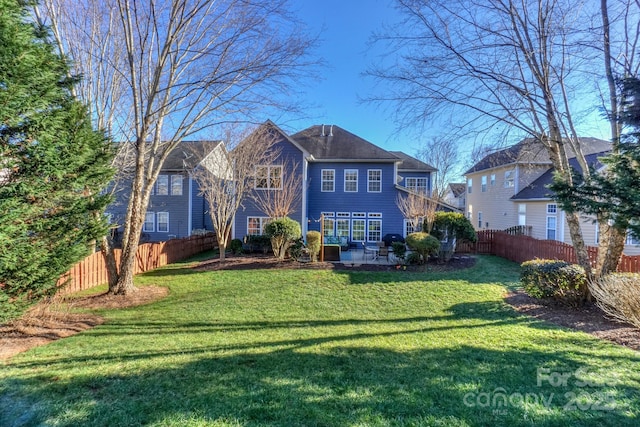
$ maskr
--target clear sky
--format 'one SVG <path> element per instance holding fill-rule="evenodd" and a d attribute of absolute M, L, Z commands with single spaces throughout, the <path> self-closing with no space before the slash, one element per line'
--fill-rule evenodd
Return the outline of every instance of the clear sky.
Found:
<path fill-rule="evenodd" d="M 361 99 L 374 94 L 376 82 L 362 75 L 368 65 L 383 60 L 380 48 L 376 53 L 368 43 L 373 32 L 383 26 L 398 22 L 401 18 L 392 6 L 392 0 L 293 0 L 293 5 L 299 12 L 300 19 L 307 23 L 311 32 L 320 35 L 320 47 L 315 53 L 326 61 L 327 67 L 321 70 L 322 80 L 306 89 L 309 103 L 316 106 L 308 111 L 309 118 L 299 120 L 275 119 L 276 123 L 289 131 L 295 132 L 316 124 L 337 125 L 387 150 L 400 150 L 413 155 L 422 143 L 408 132 L 398 133 L 389 113 L 384 107 L 362 102 Z M 590 128 L 583 126 L 579 131 L 584 136 L 608 138 L 606 131 L 592 121 Z M 434 122 L 431 133 L 422 136 L 423 142 L 442 131 Z M 462 147 L 471 145 L 460 141 Z M 519 142 L 515 140 L 508 143 Z"/>
<path fill-rule="evenodd" d="M 309 111 L 310 118 L 283 123 L 288 128 L 297 131 L 316 124 L 337 125 L 383 148 L 390 150 L 403 150 L 412 155 L 418 146 L 402 136 L 394 134 L 395 126 L 381 107 L 359 101 L 372 94 L 374 83 L 373 79 L 362 76 L 368 65 L 378 60 L 379 53 L 373 52 L 368 44 L 371 33 L 385 23 L 395 22 L 395 13 L 388 0 L 298 0 L 293 4 L 300 12 L 300 18 L 308 24 L 313 34 L 322 31 L 320 44 L 317 54 L 323 58 L 327 65 L 321 72 L 322 80 L 314 83 L 307 90 L 309 102 L 316 106 Z"/>

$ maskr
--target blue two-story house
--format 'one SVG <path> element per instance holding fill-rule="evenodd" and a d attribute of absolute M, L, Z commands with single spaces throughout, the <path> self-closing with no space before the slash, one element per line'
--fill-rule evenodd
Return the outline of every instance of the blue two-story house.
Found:
<path fill-rule="evenodd" d="M 260 181 L 254 191 L 281 191 L 282 177 L 289 173 L 302 174 L 301 195 L 291 217 L 301 223 L 304 236 L 308 230 L 321 230 L 320 217 L 324 218 L 323 229 L 325 236 L 336 236 L 344 238 L 352 243 L 381 241 L 386 234 L 406 235 L 410 231 L 408 223 L 397 206 L 397 197 L 406 197 L 410 191 L 430 195 L 435 168 L 404 153 L 387 151 L 335 125 L 316 125 L 292 135 L 287 134 L 270 121 L 262 125 L 272 127 L 278 134 L 278 140 L 275 145 L 280 154 L 279 159 L 271 164 L 258 166 L 260 173 L 281 178 L 266 180 L 272 188 Z M 248 201 L 242 210 L 236 213 L 233 232 L 235 239 L 262 233 L 264 226 L 269 219 L 256 205 Z M 283 170 L 290 164 L 296 164 L 295 170 Z"/>
<path fill-rule="evenodd" d="M 279 155 L 269 163 L 256 166 L 253 193 L 282 191 L 289 173 L 301 178 L 300 193 L 289 216 L 301 224 L 303 235 L 310 230 L 323 230 L 325 237 L 334 236 L 355 244 L 381 241 L 386 234 L 407 235 L 412 230 L 397 205 L 398 197 L 405 197 L 411 192 L 430 195 L 435 168 L 400 151 L 387 151 L 335 125 L 316 125 L 290 136 L 272 122 L 268 121 L 255 133 L 270 137 L 269 146 Z M 142 237 L 142 241 L 159 241 L 190 236 L 200 230 L 213 230 L 208 205 L 190 171 L 211 157 L 225 158 L 225 144 L 221 142 L 194 141 L 182 143 L 167 159 L 155 184 L 147 210 Z M 242 239 L 246 236 L 262 234 L 269 217 L 254 201 L 254 197 L 246 197 L 234 219 L 232 237 Z M 121 191 L 108 210 L 114 224 L 122 224 L 127 206 L 128 191 Z M 249 138 L 251 144 L 256 144 L 256 138 Z M 325 220 L 321 227 L 320 217 Z"/>
<path fill-rule="evenodd" d="M 141 242 L 165 241 L 170 239 L 187 237 L 200 230 L 213 231 L 213 226 L 208 210 L 208 203 L 201 194 L 197 181 L 192 176 L 190 171 L 205 159 L 211 156 L 221 155 L 225 149 L 224 144 L 220 141 L 186 141 L 170 153 L 154 185 L 148 206 L 142 231 Z M 113 229 L 114 239 L 117 245 L 125 218 L 130 190 L 131 181 L 125 180 L 119 184 L 120 191 L 115 192 L 115 200 L 107 210 L 111 223 L 120 226 Z"/>

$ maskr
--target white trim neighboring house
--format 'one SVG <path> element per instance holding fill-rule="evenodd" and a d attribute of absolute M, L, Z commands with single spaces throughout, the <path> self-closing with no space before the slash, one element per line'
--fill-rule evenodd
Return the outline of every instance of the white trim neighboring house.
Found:
<path fill-rule="evenodd" d="M 478 189 L 467 195 L 465 212 L 482 212 L 484 227 L 478 227 L 478 221 L 471 221 L 476 229 L 488 228 L 501 230 L 520 225 L 530 229 L 532 237 L 542 239 L 549 238 L 548 231 L 553 235 L 554 240 L 570 244 L 569 228 L 566 222 L 566 214 L 554 200 L 548 186 L 552 182 L 553 169 L 547 153 L 542 145 L 531 139 L 526 139 L 515 145 L 488 155 L 466 172 L 465 177 L 473 183 Z M 580 138 L 586 149 L 585 155 L 589 165 L 599 166 L 598 159 L 611 150 L 610 142 L 592 138 Z M 588 246 L 597 246 L 597 227 L 593 217 L 585 215 L 582 219 L 584 238 Z M 496 185 L 488 185 L 486 193 L 480 191 L 481 176 L 496 176 Z M 640 246 L 626 244 L 624 253 L 628 255 L 640 255 Z M 546 206 L 556 204 L 556 213 L 549 213 Z M 574 156 L 570 161 L 571 167 L 580 168 Z M 548 230 L 549 221 L 555 222 L 555 232 Z M 510 171 L 514 175 L 512 183 L 507 181 Z"/>

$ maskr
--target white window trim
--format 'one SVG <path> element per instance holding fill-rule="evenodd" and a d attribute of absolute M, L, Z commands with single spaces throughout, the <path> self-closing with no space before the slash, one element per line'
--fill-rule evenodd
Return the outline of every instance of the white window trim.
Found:
<path fill-rule="evenodd" d="M 547 204 L 546 207 L 546 213 L 549 215 L 555 215 L 558 213 L 558 209 L 557 204 Z M 553 211 L 550 209 L 553 208 Z"/>
<path fill-rule="evenodd" d="M 481 176 L 481 192 L 487 192 L 487 177 L 488 176 L 485 175 Z"/>
<path fill-rule="evenodd" d="M 355 193 L 359 192 L 358 191 L 359 172 L 358 169 L 345 169 L 344 172 L 344 192 Z M 347 190 L 347 182 L 351 183 L 355 182 L 355 190 Z M 347 174 L 349 173 L 355 173 L 355 181 L 351 180 L 347 181 Z"/>
<path fill-rule="evenodd" d="M 336 212 L 336 217 L 341 218 L 349 218 L 351 216 L 349 212 Z"/>
<path fill-rule="evenodd" d="M 480 210 L 477 214 L 478 227 L 480 230 L 483 226 L 482 224 L 483 220 L 482 216 L 483 216 L 482 210 L 481 212 Z"/>
<path fill-rule="evenodd" d="M 271 218 L 268 217 L 250 216 L 248 216 L 246 220 L 246 234 L 249 235 L 256 235 L 254 234 L 250 234 L 249 231 L 249 223 L 250 219 L 255 218 L 259 219 L 260 225 L 260 235 L 262 234 L 267 221 Z"/>
<path fill-rule="evenodd" d="M 382 169 L 368 169 L 367 172 L 367 192 L 370 193 L 381 193 L 382 191 Z M 379 179 L 375 180 L 371 180 L 371 173 L 373 172 L 379 172 Z M 380 189 L 378 190 L 371 190 L 371 187 L 372 183 L 379 183 Z"/>
<path fill-rule="evenodd" d="M 322 169 L 321 172 L 321 189 L 320 187 L 321 192 L 335 192 L 335 169 Z M 332 179 L 330 180 L 325 180 L 324 177 L 324 172 L 332 172 Z M 331 182 L 332 186 L 332 190 L 325 190 L 324 187 L 324 183 L 327 182 Z"/>
<path fill-rule="evenodd" d="M 556 216 L 550 215 L 546 216 L 545 233 L 545 239 L 548 240 L 558 240 L 558 221 Z M 555 221 L 555 228 L 549 228 L 549 219 L 551 219 L 552 217 Z M 552 239 L 549 238 L 549 232 L 550 230 L 554 230 L 555 234 L 554 238 Z"/>
<path fill-rule="evenodd" d="M 427 177 L 405 177 L 405 187 L 419 193 L 428 194 L 428 187 L 429 181 Z M 419 181 L 420 183 L 424 182 L 424 185 L 418 185 Z M 414 184 L 410 184 L 411 181 Z"/>
<path fill-rule="evenodd" d="M 160 174 L 157 179 L 156 182 L 156 190 L 155 194 L 163 196 L 171 194 L 170 193 L 170 184 L 169 175 L 165 174 Z M 160 193 L 159 188 L 160 190 L 160 183 L 161 179 L 166 179 L 166 193 Z"/>
<path fill-rule="evenodd" d="M 378 212 L 371 212 L 367 214 L 368 218 L 382 219 L 382 213 Z"/>
<path fill-rule="evenodd" d="M 160 233 L 169 233 L 169 212 L 157 212 L 156 215 L 156 231 Z M 166 230 L 160 230 L 160 216 L 166 214 Z"/>
<path fill-rule="evenodd" d="M 355 242 L 365 242 L 367 237 L 367 220 L 364 218 L 356 218 L 351 220 L 351 240 Z M 363 239 L 356 239 L 354 236 L 354 229 L 355 231 L 354 223 L 356 222 L 361 222 L 364 224 L 363 233 Z"/>
<path fill-rule="evenodd" d="M 378 242 L 382 240 L 382 229 L 383 231 L 382 223 L 382 219 L 368 219 L 366 225 L 366 229 L 365 236 L 367 240 L 367 242 Z M 371 224 L 374 222 L 378 222 L 380 225 L 380 231 L 379 229 L 380 239 L 378 240 L 370 240 Z"/>
<path fill-rule="evenodd" d="M 182 196 L 184 191 L 183 186 L 183 176 L 179 174 L 173 174 L 175 175 L 171 175 L 170 184 L 170 191 L 171 195 L 178 196 Z M 175 193 L 174 190 L 174 185 L 179 181 L 180 183 L 180 189 L 179 193 Z"/>
<path fill-rule="evenodd" d="M 352 212 L 351 216 L 354 218 L 366 218 L 366 213 L 364 212 Z"/>
<path fill-rule="evenodd" d="M 491 186 L 495 186 L 496 182 L 496 175 L 495 173 L 490 175 L 490 184 Z"/>
<path fill-rule="evenodd" d="M 153 212 L 146 212 L 145 217 L 145 221 L 143 224 L 143 230 L 141 231 L 149 233 L 151 232 L 155 232 L 155 225 L 156 221 L 155 220 L 155 213 Z M 148 223 L 147 219 L 150 215 L 152 219 L 152 222 L 151 220 L 152 225 L 151 229 L 147 229 L 147 223 Z"/>
<path fill-rule="evenodd" d="M 467 194 L 472 194 L 473 186 L 473 179 L 471 178 L 470 177 L 467 181 Z"/>
<path fill-rule="evenodd" d="M 504 188 L 514 188 L 515 186 L 515 170 L 511 170 L 505 171 L 504 176 Z"/>
<path fill-rule="evenodd" d="M 282 190 L 284 175 L 283 165 L 259 165 L 255 167 L 255 173 L 256 179 L 254 179 L 254 189 L 259 190 Z M 259 168 L 266 168 L 266 187 L 258 187 L 258 181 L 257 177 L 258 173 L 257 172 Z M 272 187 L 271 172 L 276 169 L 280 169 L 280 183 L 278 187 Z"/>

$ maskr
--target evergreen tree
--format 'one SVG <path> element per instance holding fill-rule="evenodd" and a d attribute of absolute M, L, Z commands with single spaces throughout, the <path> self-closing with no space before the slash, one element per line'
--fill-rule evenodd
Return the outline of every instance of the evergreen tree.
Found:
<path fill-rule="evenodd" d="M 94 131 L 87 110 L 72 95 L 74 80 L 68 77 L 68 65 L 48 40 L 48 32 L 33 23 L 28 12 L 29 0 L 0 0 L 0 322 L 16 316 L 29 305 L 55 292 L 59 276 L 90 252 L 92 241 L 107 232 L 107 225 L 103 212 L 110 199 L 100 193 L 113 176 L 110 164 L 113 154 L 110 142 L 102 133 Z"/>
<path fill-rule="evenodd" d="M 628 229 L 640 238 L 640 79 L 630 77 L 620 81 L 623 107 L 621 116 L 618 118 L 627 131 L 623 133 L 616 152 L 600 159 L 604 168 L 591 174 L 592 180 L 588 182 L 580 179 L 578 173 L 574 177 L 575 186 L 571 187 L 557 175 L 550 188 L 556 193 L 556 198 L 565 209 L 570 208 L 586 213 L 603 215 L 622 229 Z"/>

